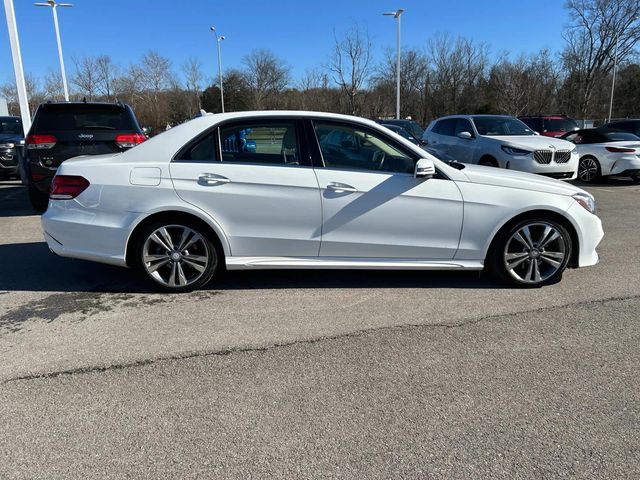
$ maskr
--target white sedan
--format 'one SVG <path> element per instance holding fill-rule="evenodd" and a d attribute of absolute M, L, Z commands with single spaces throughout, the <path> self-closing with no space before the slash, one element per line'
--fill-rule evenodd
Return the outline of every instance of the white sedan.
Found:
<path fill-rule="evenodd" d="M 516 286 L 539 286 L 559 281 L 565 268 L 594 265 L 599 258 L 595 250 L 603 235 L 592 195 L 572 185 L 535 175 L 439 161 L 409 141 L 366 119 L 325 113 L 274 111 L 207 115 L 177 126 L 124 153 L 72 159 L 62 163 L 53 182 L 48 209 L 41 220 L 49 248 L 59 255 L 136 268 L 159 289 L 178 292 L 202 287 L 223 269 L 375 269 L 486 270 L 496 278 Z"/>
<path fill-rule="evenodd" d="M 578 171 L 578 179 L 588 183 L 596 181 L 603 176 L 628 176 L 636 183 L 640 183 L 640 137 L 628 132 L 608 129 L 584 129 L 565 134 L 562 138 L 575 144 L 580 157 Z"/>

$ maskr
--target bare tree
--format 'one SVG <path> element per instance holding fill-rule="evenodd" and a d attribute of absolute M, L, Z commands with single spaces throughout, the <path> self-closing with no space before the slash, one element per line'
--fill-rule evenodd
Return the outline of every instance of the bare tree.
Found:
<path fill-rule="evenodd" d="M 244 58 L 243 63 L 245 67 L 244 71 L 247 82 L 254 95 L 254 108 L 261 109 L 275 106 L 273 95 L 282 92 L 290 82 L 290 68 L 283 60 L 278 58 L 269 50 L 262 49 L 260 50 L 255 50 Z"/>
<path fill-rule="evenodd" d="M 119 68 L 108 55 L 101 55 L 96 58 L 95 63 L 97 78 L 97 90 L 109 100 L 116 96 L 115 87 L 119 73 Z"/>
<path fill-rule="evenodd" d="M 64 100 L 64 91 L 62 83 L 62 79 L 61 75 L 59 71 L 50 69 L 44 78 L 43 91 L 43 96 L 49 100 Z"/>
<path fill-rule="evenodd" d="M 371 41 L 366 30 L 362 30 L 355 24 L 339 39 L 334 30 L 334 46 L 333 53 L 328 66 L 333 75 L 333 80 L 340 88 L 346 100 L 346 112 L 355 115 L 359 111 L 358 99 L 359 94 L 365 85 L 371 72 Z"/>
<path fill-rule="evenodd" d="M 78 88 L 78 93 L 89 100 L 93 100 L 97 93 L 98 88 L 99 76 L 95 59 L 89 56 L 85 56 L 79 59 L 74 57 L 73 61 L 75 66 L 75 73 L 71 80 L 72 84 Z"/>
<path fill-rule="evenodd" d="M 562 56 L 567 75 L 567 87 L 565 91 L 578 106 L 578 113 L 584 117 L 588 115 L 596 87 L 605 79 L 612 69 L 617 45 L 617 61 L 622 62 L 633 53 L 640 38 L 640 2 L 636 0 L 568 0 L 566 4 L 572 20 L 564 36 L 567 43 Z"/>
<path fill-rule="evenodd" d="M 202 92 L 202 85 L 204 77 L 202 70 L 202 63 L 196 57 L 191 57 L 183 64 L 182 69 L 185 79 L 186 88 L 188 92 L 191 92 L 194 104 L 193 109 L 195 113 L 201 109 L 201 105 L 200 96 Z"/>
<path fill-rule="evenodd" d="M 9 113 L 16 116 L 19 112 L 19 101 L 15 81 L 11 80 L 0 86 L 0 95 L 6 99 L 8 104 Z M 25 73 L 25 84 L 30 110 L 33 110 L 42 100 L 42 93 L 39 91 L 37 79 L 31 73 Z"/>

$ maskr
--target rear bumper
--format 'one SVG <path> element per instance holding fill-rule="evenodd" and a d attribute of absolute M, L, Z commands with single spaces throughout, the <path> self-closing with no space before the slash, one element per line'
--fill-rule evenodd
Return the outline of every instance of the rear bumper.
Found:
<path fill-rule="evenodd" d="M 137 214 L 109 213 L 103 211 L 99 216 L 85 210 L 74 200 L 63 201 L 57 200 L 49 202 L 49 207 L 42 217 L 42 225 L 45 239 L 51 251 L 59 256 L 75 258 L 121 266 L 126 266 L 126 246 L 131 226 L 137 218 Z"/>

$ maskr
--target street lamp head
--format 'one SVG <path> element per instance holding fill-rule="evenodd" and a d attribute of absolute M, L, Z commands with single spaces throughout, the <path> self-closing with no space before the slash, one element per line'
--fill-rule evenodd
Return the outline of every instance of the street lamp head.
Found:
<path fill-rule="evenodd" d="M 218 39 L 218 41 L 226 40 L 225 39 L 226 37 L 224 36 L 220 36 Z"/>
<path fill-rule="evenodd" d="M 400 17 L 401 14 L 404 13 L 404 9 L 398 9 L 397 11 L 393 12 L 386 12 L 382 14 L 385 16 L 392 16 L 396 18 Z"/>
<path fill-rule="evenodd" d="M 216 30 L 215 26 L 211 26 L 210 29 L 212 32 L 216 32 Z"/>

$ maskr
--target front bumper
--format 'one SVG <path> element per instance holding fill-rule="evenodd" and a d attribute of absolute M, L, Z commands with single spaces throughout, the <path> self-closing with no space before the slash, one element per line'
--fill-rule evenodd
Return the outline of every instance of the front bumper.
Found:
<path fill-rule="evenodd" d="M 567 211 L 574 225 L 577 234 L 579 246 L 579 253 L 576 266 L 581 267 L 585 267 L 594 265 L 598 263 L 599 259 L 596 249 L 604 235 L 601 221 L 599 217 L 589 212 L 576 202 Z"/>
<path fill-rule="evenodd" d="M 577 153 L 572 154 L 569 161 L 565 163 L 557 163 L 553 161 L 547 164 L 543 164 L 539 163 L 533 158 L 533 154 L 525 155 L 509 155 L 505 153 L 502 157 L 501 160 L 505 168 L 529 173 L 538 174 L 562 180 L 573 180 L 577 178 L 577 174 L 579 157 Z"/>

